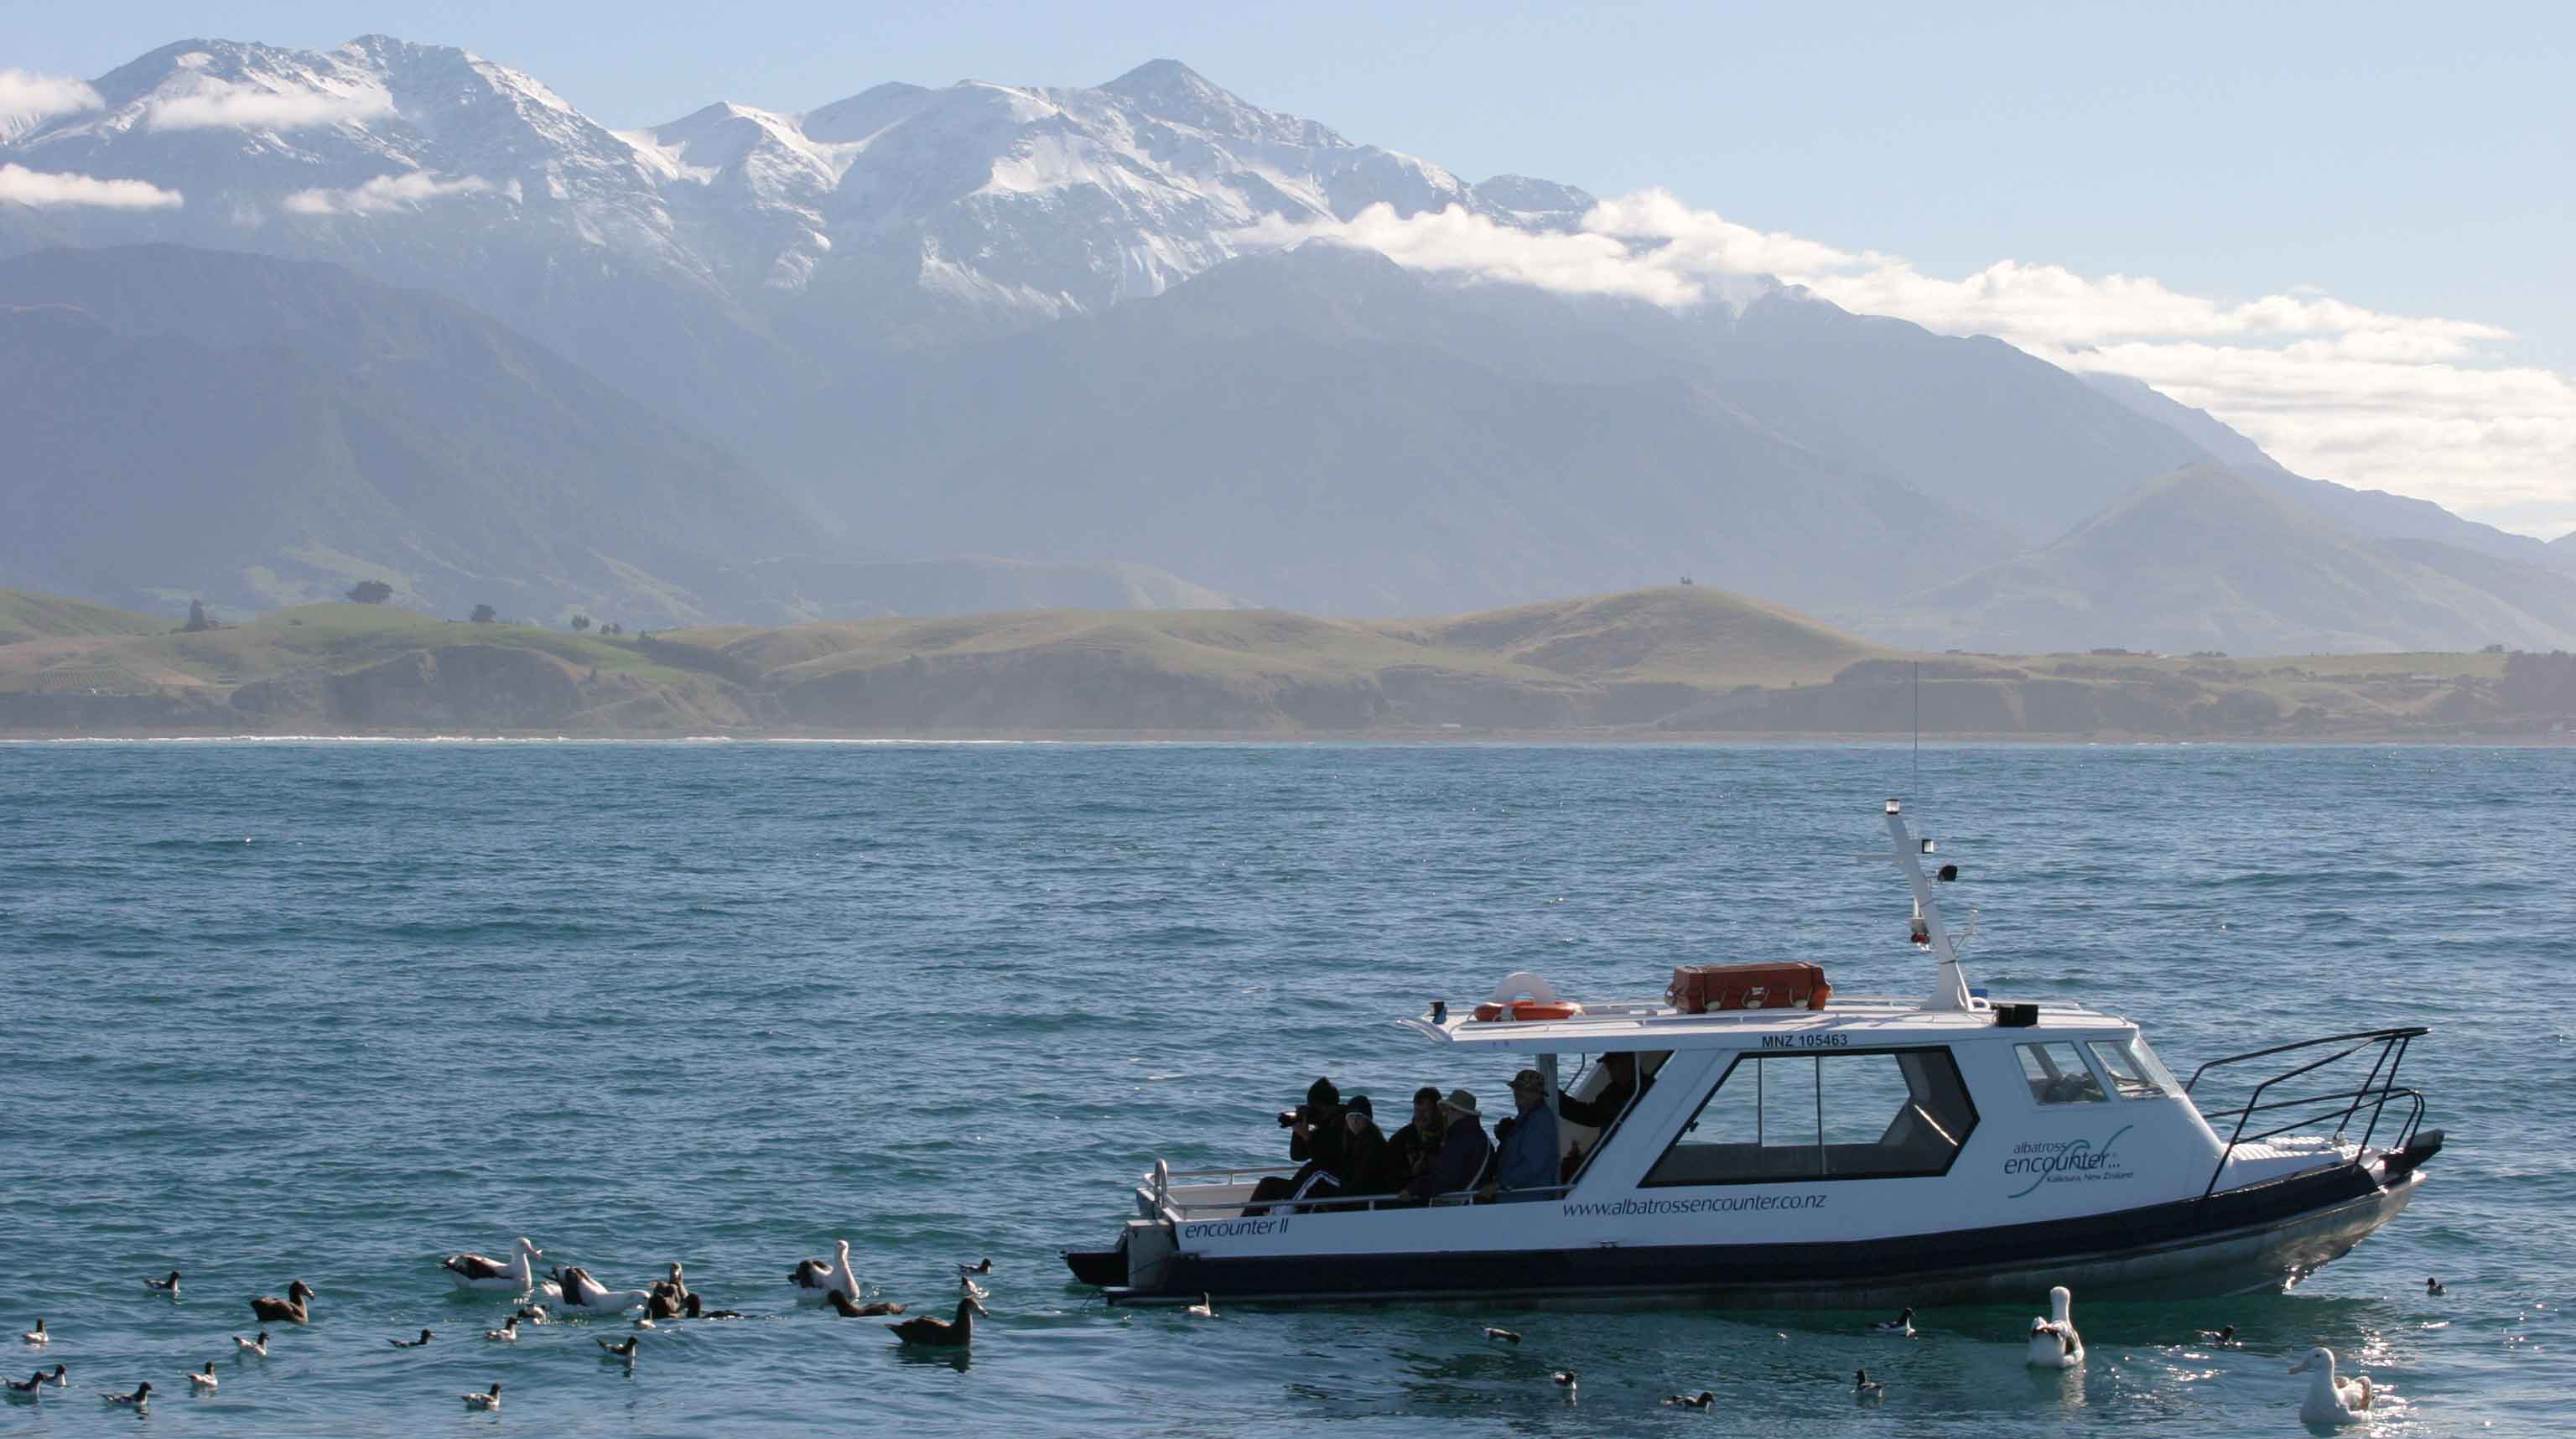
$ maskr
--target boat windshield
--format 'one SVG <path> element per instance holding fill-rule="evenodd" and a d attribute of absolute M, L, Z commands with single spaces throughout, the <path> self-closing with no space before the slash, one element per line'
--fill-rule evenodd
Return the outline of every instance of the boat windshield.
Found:
<path fill-rule="evenodd" d="M 2159 1097 L 2178 1092 L 2179 1086 L 2142 1039 L 2134 1036 L 2125 1039 L 2088 1041 L 2088 1047 L 2103 1073 L 2111 1079 L 2114 1091 L 2121 1099 L 2139 1099 Z"/>
<path fill-rule="evenodd" d="M 2102 1102 L 2108 1099 L 2100 1083 L 2071 1041 L 2052 1041 L 2017 1045 L 2020 1062 L 2035 1099 L 2043 1105 Z"/>

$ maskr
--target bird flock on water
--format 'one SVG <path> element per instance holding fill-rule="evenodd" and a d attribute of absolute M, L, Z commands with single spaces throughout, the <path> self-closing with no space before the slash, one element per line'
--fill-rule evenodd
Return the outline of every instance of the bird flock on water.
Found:
<path fill-rule="evenodd" d="M 509 1292 L 518 1306 L 481 1337 L 486 1342 L 517 1343 L 522 1329 L 558 1321 L 543 1301 L 554 1301 L 562 1318 L 625 1317 L 641 1309 L 634 1331 L 652 1330 L 665 1321 L 715 1321 L 753 1317 L 737 1309 L 708 1309 L 676 1261 L 645 1290 L 608 1290 L 579 1266 L 556 1267 L 540 1279 L 532 1265 L 544 1253 L 522 1237 L 509 1261 L 471 1253 L 450 1254 L 440 1265 L 459 1291 Z M 799 1304 L 824 1306 L 840 1317 L 904 1316 L 908 1305 L 887 1300 L 856 1276 L 847 1240 L 842 1240 L 832 1260 L 802 1259 L 786 1275 Z M 2315 1347 L 2287 1373 L 2311 1375 L 2298 1412 L 2308 1424 L 2343 1424 L 2368 1418 L 2380 1393 L 2367 1374 L 2344 1377 L 2332 1349 Z M 991 1292 L 977 1280 L 994 1272 L 991 1259 L 957 1264 L 959 1291 L 953 1317 L 911 1316 L 886 1326 L 905 1346 L 967 1350 Z M 2061 1285 L 2049 1290 L 2050 1314 L 2031 1320 L 2025 1364 L 2041 1370 L 2075 1370 L 2086 1364 L 2086 1347 L 2073 1319 L 2071 1290 Z M 247 1301 L 263 1323 L 309 1325 L 316 1292 L 297 1278 L 284 1296 L 262 1295 Z M 33 1402 L 50 1389 L 69 1389 L 68 1368 L 59 1362 L 49 1371 L 39 1366 L 26 1380 L 4 1380 L 8 1399 Z M 1878 1338 L 1917 1339 L 1916 1310 L 1908 1306 L 1892 1319 L 1870 1322 L 1864 1332 Z M 643 1333 L 631 1332 L 617 1341 L 594 1339 L 604 1357 L 633 1366 L 642 1352 Z M 1877 1404 L 1888 1398 L 1889 1385 L 1863 1369 L 1855 1370 L 1851 1394 L 1858 1403 Z M 100 1391 L 104 1403 L 141 1410 L 149 1406 L 154 1385 L 143 1379 L 130 1391 Z M 236 1359 L 266 1359 L 272 1336 L 264 1327 L 251 1336 L 231 1335 Z M 498 1411 L 504 1386 L 499 1381 L 459 1396 L 469 1410 Z M 1705 1389 L 1665 1396 L 1663 1405 L 1684 1410 L 1711 1411 L 1718 1396 Z M 222 1382 L 211 1359 L 184 1376 L 192 1393 L 214 1394 Z M 1573 1368 L 1551 1368 L 1546 1379 L 1572 1403 L 1580 1392 L 1580 1375 Z M 2194 1331 L 2194 1343 L 2237 1348 L 2236 1325 Z M 21 1338 L 25 1347 L 43 1353 L 56 1337 L 41 1316 Z M 175 1270 L 165 1277 L 142 1280 L 148 1290 L 177 1298 L 183 1276 Z M 1491 1343 L 1519 1347 L 1521 1332 L 1488 1324 L 1480 1332 Z M 437 1335 L 425 1326 L 414 1338 L 388 1337 L 391 1348 L 425 1349 Z M 1195 1320 L 1218 1318 L 1211 1294 L 1181 1311 Z M 2426 1279 L 2428 1297 L 2446 1293 L 2439 1278 Z"/>
<path fill-rule="evenodd" d="M 517 1343 L 522 1329 L 570 1319 L 632 1319 L 633 1330 L 620 1340 L 595 1339 L 604 1357 L 633 1366 L 642 1352 L 644 1333 L 665 1322 L 746 1319 L 754 1316 L 731 1308 L 708 1308 L 676 1262 L 645 1290 L 609 1290 L 580 1266 L 556 1267 L 540 1278 L 532 1265 L 544 1252 L 522 1237 L 508 1261 L 472 1253 L 449 1254 L 440 1264 L 456 1290 L 508 1293 L 515 1307 L 481 1337 L 486 1342 Z M 800 1305 L 820 1305 L 843 1317 L 905 1315 L 908 1305 L 887 1300 L 856 1277 L 847 1241 L 839 1241 L 835 1261 L 804 1259 L 786 1274 Z M 986 1257 L 974 1264 L 957 1263 L 959 1298 L 953 1319 L 917 1315 L 887 1326 L 902 1345 L 963 1351 L 972 1345 L 975 1317 L 990 1317 L 982 1302 L 992 1295 L 977 1279 L 994 1273 L 993 1261 Z M 247 1305 L 263 1324 L 306 1326 L 313 1322 L 317 1292 L 297 1278 L 283 1294 L 252 1297 Z M 11 1400 L 34 1402 L 70 1384 L 67 1367 L 58 1363 L 23 1380 L 2 1380 Z M 263 1327 L 251 1335 L 230 1335 L 237 1361 L 270 1358 L 272 1333 Z M 144 1379 L 129 1391 L 101 1391 L 97 1397 L 108 1405 L 146 1410 L 156 1390 Z M 183 1375 L 191 1392 L 201 1396 L 216 1393 L 222 1384 L 213 1360 Z M 469 1410 L 499 1411 L 503 1386 L 497 1381 L 459 1396 Z M 20 1338 L 27 1349 L 47 1353 L 56 1336 L 40 1316 Z M 437 1331 L 423 1326 L 414 1337 L 387 1337 L 388 1346 L 402 1350 L 425 1349 L 437 1340 Z M 177 1299 L 183 1275 L 174 1270 L 165 1277 L 143 1279 L 146 1290 Z"/>

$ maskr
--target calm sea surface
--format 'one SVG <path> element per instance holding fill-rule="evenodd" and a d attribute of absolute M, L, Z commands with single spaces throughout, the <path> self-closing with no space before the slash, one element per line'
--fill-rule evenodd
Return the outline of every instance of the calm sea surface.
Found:
<path fill-rule="evenodd" d="M 2198 1435 L 2296 1432 L 2295 1358 L 2324 1343 L 2396 1390 L 2384 1434 L 2563 1434 L 2576 1390 L 2575 1019 L 2576 751 L 2451 748 L 1930 748 L 1838 748 L 313 744 L 0 744 L 0 1368 L 19 1378 L 37 1357 L 14 1337 L 45 1316 L 72 1388 L 0 1408 L 0 1436 L 131 1431 L 94 1392 L 155 1383 L 146 1431 L 216 1434 L 786 1434 L 861 1424 L 902 1433 L 1385 1434 Z M 2027 1374 L 2019 1335 L 2039 1305 L 1930 1313 L 1913 1343 L 1867 1340 L 1854 1314 L 1499 1313 L 1528 1343 L 1497 1352 L 1469 1314 L 1420 1308 L 1115 1312 L 1069 1282 L 1056 1251 L 1108 1240 L 1146 1166 L 1271 1161 L 1284 1147 L 1270 1117 L 1320 1072 L 1392 1104 L 1426 1081 L 1500 1097 L 1506 1073 L 1461 1066 L 1388 1022 L 1531 967 L 1579 997 L 1654 994 L 1676 961 L 1817 957 L 1846 993 L 1926 989 L 1897 876 L 1852 856 L 1884 843 L 1878 801 L 1904 791 L 1966 875 L 1951 903 L 1981 910 L 1969 972 L 2002 994 L 2076 997 L 2140 1020 L 2173 1068 L 2283 1040 L 2408 1021 L 2436 1026 L 2407 1063 L 2450 1141 L 2409 1213 L 2293 1293 L 2196 1304 L 2077 1306 L 2093 1359 L 2077 1378 Z M 437 1258 L 525 1236 L 623 1288 L 680 1259 L 709 1300 L 763 1317 L 651 1332 L 631 1371 L 593 1346 L 620 1325 L 544 1327 L 513 1348 L 482 1343 L 500 1299 L 451 1297 Z M 992 1320 L 965 1363 L 900 1353 L 880 1324 L 791 1311 L 786 1269 L 851 1238 L 862 1276 L 928 1308 L 953 1295 L 953 1261 L 992 1256 Z M 310 1329 L 271 1325 L 273 1358 L 236 1363 L 229 1335 L 257 1328 L 243 1300 L 304 1278 L 320 1292 Z M 1891 1386 L 1884 1407 L 1855 1410 L 1847 1376 L 1863 1364 Z M 2216 1352 L 2174 1341 L 2229 1321 L 2248 1342 Z M 504 1412 L 469 1417 L 456 1396 L 499 1380 Z M 1660 1409 L 1663 1394 L 1717 1391 L 1717 1416 Z M 222 1388 L 197 1400 L 181 1375 L 212 1358 Z M 138 1283 L 176 1266 L 186 1276 L 175 1304 Z M 1558 1365 L 1584 1375 L 1573 1406 L 1544 1379 Z"/>

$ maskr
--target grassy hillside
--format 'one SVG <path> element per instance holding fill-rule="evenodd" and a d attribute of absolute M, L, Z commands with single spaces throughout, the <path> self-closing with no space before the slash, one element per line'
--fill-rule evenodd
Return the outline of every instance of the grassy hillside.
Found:
<path fill-rule="evenodd" d="M 0 647 L 38 639 L 147 634 L 173 629 L 175 622 L 127 610 L 25 590 L 0 588 Z"/>
<path fill-rule="evenodd" d="M 1274 611 L 1023 611 L 602 638 L 521 625 L 460 623 L 387 607 L 316 604 L 197 634 L 173 633 L 164 621 L 0 591 L 0 608 L 28 637 L 0 644 L 0 731 L 15 733 L 535 733 L 1452 735 L 1483 732 L 1656 737 L 1774 734 L 1906 734 L 1919 715 L 1925 734 L 2212 738 L 2544 734 L 2576 717 L 2514 712 L 2502 653 L 2263 658 L 2102 653 L 2040 656 L 1912 655 L 1871 645 L 1787 611 L 1700 586 L 1680 586 L 1423 621 L 1337 621 Z"/>

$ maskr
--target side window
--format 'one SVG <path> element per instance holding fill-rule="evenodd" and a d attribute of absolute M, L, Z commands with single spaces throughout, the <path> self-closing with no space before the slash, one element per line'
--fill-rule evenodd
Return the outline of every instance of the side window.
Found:
<path fill-rule="evenodd" d="M 2020 1063 L 2036 1100 L 2042 1104 L 2104 1102 L 2107 1098 L 2098 1080 L 2070 1041 L 2019 1044 Z"/>
<path fill-rule="evenodd" d="M 1941 1174 L 1947 1170 L 1977 1118 L 1949 1050 L 1940 1048 L 1739 1056 L 1643 1181 L 1647 1185 L 1750 1183 Z"/>
<path fill-rule="evenodd" d="M 2144 1046 L 2141 1040 L 2096 1040 L 2087 1042 L 2087 1047 L 2103 1072 L 2109 1076 L 2117 1096 L 2123 1100 L 2153 1098 L 2176 1092 L 2177 1087 L 2172 1077 Z"/>

